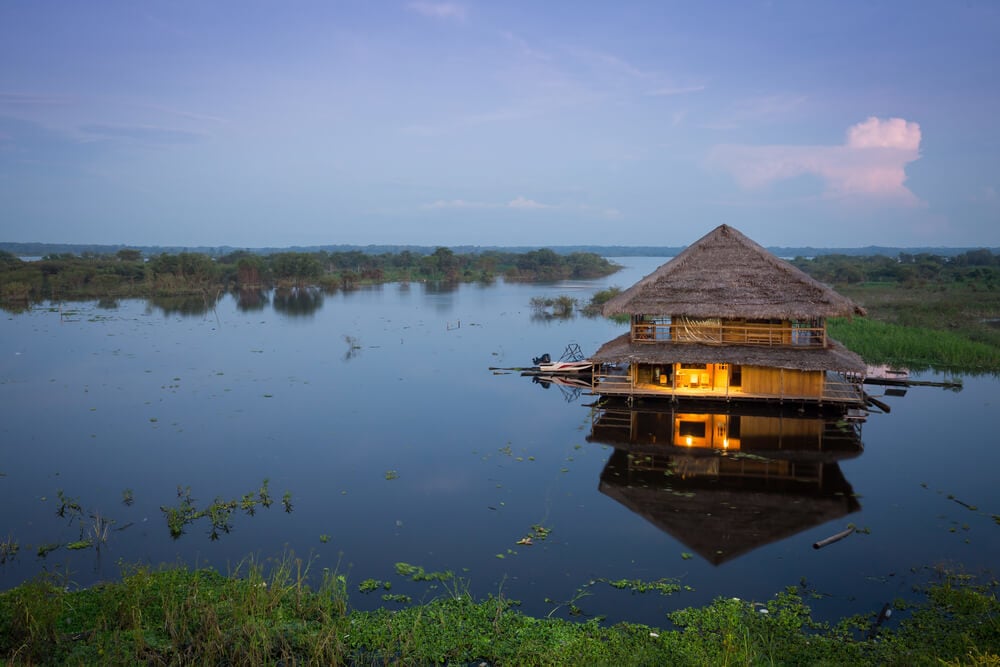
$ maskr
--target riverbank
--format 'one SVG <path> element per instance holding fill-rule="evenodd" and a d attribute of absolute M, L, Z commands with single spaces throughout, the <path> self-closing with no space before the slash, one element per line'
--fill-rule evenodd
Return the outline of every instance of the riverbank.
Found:
<path fill-rule="evenodd" d="M 51 577 L 33 580 L 0 594 L 0 654 L 12 664 L 58 663 L 149 664 L 287 664 L 301 662 L 324 664 L 617 664 L 798 664 L 907 665 L 996 664 L 1000 657 L 1000 604 L 996 596 L 997 581 L 979 582 L 947 572 L 921 592 L 916 602 L 897 601 L 892 607 L 828 624 L 815 622 L 802 596 L 792 589 L 760 603 L 720 598 L 707 606 L 668 613 L 671 629 L 622 622 L 606 628 L 596 620 L 580 622 L 523 615 L 515 602 L 499 595 L 473 601 L 460 583 L 446 586 L 430 601 L 399 610 L 353 611 L 349 608 L 347 577 L 325 569 L 316 590 L 308 588 L 309 564 L 287 556 L 268 568 L 249 561 L 230 576 L 175 566 L 154 571 L 145 567 L 127 567 L 120 581 L 72 591 Z"/>

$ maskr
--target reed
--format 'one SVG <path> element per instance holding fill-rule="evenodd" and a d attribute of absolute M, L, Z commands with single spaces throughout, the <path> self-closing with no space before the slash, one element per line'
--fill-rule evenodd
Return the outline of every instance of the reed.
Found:
<path fill-rule="evenodd" d="M 930 368 L 942 370 L 996 371 L 1000 368 L 1000 348 L 989 344 L 970 340 L 958 334 L 947 331 L 894 324 L 865 318 L 849 319 L 830 319 L 827 324 L 829 334 L 872 364 L 891 364 L 918 370 Z"/>

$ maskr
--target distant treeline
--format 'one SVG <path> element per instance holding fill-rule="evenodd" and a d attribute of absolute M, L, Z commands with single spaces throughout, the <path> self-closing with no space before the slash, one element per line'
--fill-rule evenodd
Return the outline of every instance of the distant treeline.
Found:
<path fill-rule="evenodd" d="M 138 250 L 147 257 L 165 254 L 196 253 L 218 258 L 241 250 L 229 246 L 145 246 L 0 242 L 0 249 L 24 257 L 39 257 L 62 254 L 89 255 L 114 255 L 122 249 Z M 869 246 L 857 248 L 771 247 L 767 250 L 780 257 L 813 257 L 829 255 L 897 257 L 901 254 L 922 255 L 926 254 L 944 257 L 951 257 L 976 249 L 964 247 L 903 247 Z M 314 246 L 266 247 L 242 250 L 251 254 L 268 255 L 292 252 L 313 253 L 344 253 L 359 252 L 366 255 L 388 255 L 406 252 L 418 255 L 431 255 L 439 246 L 399 245 L 363 245 L 335 244 Z M 606 257 L 646 256 L 657 257 L 672 257 L 684 250 L 684 246 L 566 245 L 548 247 L 557 254 L 591 253 Z M 539 246 L 487 246 L 460 245 L 447 247 L 458 255 L 475 255 L 489 253 L 524 253 L 539 249 Z M 1000 254 L 1000 248 L 991 248 L 992 252 Z"/>
<path fill-rule="evenodd" d="M 957 282 L 970 281 L 991 288 L 1000 287 L 1000 255 L 988 249 L 976 249 L 949 256 L 929 253 L 900 253 L 895 257 L 880 256 L 854 257 L 843 255 L 825 255 L 808 258 L 798 257 L 791 262 L 822 282 L 839 285 L 847 285 L 874 282 L 887 282 L 910 285 L 940 282 Z"/>
<path fill-rule="evenodd" d="M 492 251 L 474 254 L 458 254 L 447 248 L 441 247 L 426 255 L 406 251 L 373 255 L 356 250 L 347 252 L 285 252 L 263 255 L 242 250 L 215 257 L 196 252 L 166 253 L 145 257 L 139 249 L 123 248 L 110 255 L 87 252 L 81 255 L 69 253 L 50 253 L 35 261 L 25 261 L 9 251 L 0 251 L 0 297 L 6 302 L 23 302 L 52 299 L 131 297 L 192 293 L 230 289 L 315 286 L 326 289 L 343 289 L 366 283 L 417 281 L 489 281 L 499 275 L 510 281 L 546 281 L 595 278 L 611 274 L 620 267 L 594 253 L 560 255 L 549 249 L 518 253 Z"/>

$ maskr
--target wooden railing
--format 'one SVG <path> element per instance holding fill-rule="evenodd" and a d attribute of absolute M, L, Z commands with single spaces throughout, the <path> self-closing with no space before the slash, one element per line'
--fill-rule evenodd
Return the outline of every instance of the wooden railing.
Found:
<path fill-rule="evenodd" d="M 748 345 L 823 348 L 826 344 L 826 336 L 825 327 L 808 327 L 785 325 L 739 324 L 725 324 L 653 323 L 644 322 L 632 324 L 631 337 L 633 342 L 642 343 L 670 342 L 677 343 L 695 343 L 725 345 Z"/>
<path fill-rule="evenodd" d="M 626 396 L 669 396 L 706 398 L 713 397 L 732 399 L 790 399 L 820 402 L 827 401 L 837 403 L 864 403 L 863 385 L 855 378 L 849 378 L 835 372 L 827 372 L 824 377 L 821 394 L 802 395 L 792 392 L 786 393 L 782 391 L 767 394 L 746 392 L 740 387 L 717 388 L 710 386 L 702 388 L 677 387 L 646 382 L 634 382 L 632 376 L 617 372 L 599 372 L 594 374 L 593 389 L 595 394 Z"/>

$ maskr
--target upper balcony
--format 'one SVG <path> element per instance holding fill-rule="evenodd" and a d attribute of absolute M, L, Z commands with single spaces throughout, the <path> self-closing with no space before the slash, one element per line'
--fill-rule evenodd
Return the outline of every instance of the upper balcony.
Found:
<path fill-rule="evenodd" d="M 770 347 L 823 348 L 827 345 L 825 322 L 821 320 L 802 321 L 758 320 L 730 320 L 718 318 L 699 319 L 680 317 L 647 316 L 632 317 L 631 330 L 632 341 L 638 343 L 695 343 L 717 345 L 752 345 Z"/>

